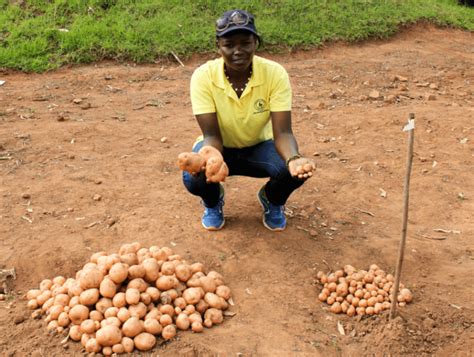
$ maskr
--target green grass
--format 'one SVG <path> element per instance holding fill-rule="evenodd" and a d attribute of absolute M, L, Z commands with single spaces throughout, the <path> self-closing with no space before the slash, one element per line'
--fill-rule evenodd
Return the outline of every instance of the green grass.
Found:
<path fill-rule="evenodd" d="M 335 40 L 357 41 L 372 38 L 385 38 L 395 33 L 401 26 L 421 21 L 428 21 L 441 26 L 457 27 L 470 31 L 474 31 L 474 9 L 457 5 L 457 0 L 249 0 L 64 0 L 26 0 L 22 1 L 0 0 L 0 68 L 39 72 L 57 68 L 66 64 L 89 63 L 106 59 L 142 63 L 151 62 L 163 57 L 169 57 L 171 51 L 186 59 L 191 53 L 215 52 L 214 25 L 215 20 L 223 11 L 233 8 L 243 8 L 255 14 L 257 27 L 263 38 L 263 48 L 269 50 L 288 48 L 307 48 Z"/>

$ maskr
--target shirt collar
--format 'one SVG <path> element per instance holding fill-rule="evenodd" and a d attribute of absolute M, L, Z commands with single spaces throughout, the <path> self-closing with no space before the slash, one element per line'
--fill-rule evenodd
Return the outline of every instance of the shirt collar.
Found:
<path fill-rule="evenodd" d="M 222 57 L 217 60 L 217 61 L 213 71 L 212 80 L 214 84 L 218 87 L 222 89 L 227 89 L 225 88 L 230 87 L 227 81 L 224 70 L 224 61 Z M 264 80 L 262 76 L 262 68 L 261 57 L 254 55 L 252 62 L 252 76 L 250 81 L 248 85 L 251 87 L 255 87 L 264 84 Z"/>

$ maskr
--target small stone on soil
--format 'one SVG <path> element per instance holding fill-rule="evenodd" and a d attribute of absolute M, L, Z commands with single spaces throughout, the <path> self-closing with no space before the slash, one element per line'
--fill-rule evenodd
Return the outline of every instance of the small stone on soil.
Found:
<path fill-rule="evenodd" d="M 384 102 L 387 103 L 395 103 L 396 101 L 396 96 L 394 95 L 389 95 L 384 97 Z"/>
<path fill-rule="evenodd" d="M 405 77 L 400 75 L 395 75 L 393 79 L 393 81 L 397 81 L 397 80 L 401 82 L 407 82 L 408 80 L 409 79 Z"/>
<path fill-rule="evenodd" d="M 108 228 L 109 227 L 113 226 L 116 222 L 116 219 L 114 218 L 109 218 L 106 223 L 107 223 Z"/>
<path fill-rule="evenodd" d="M 372 99 L 379 99 L 380 97 L 380 92 L 376 90 L 372 90 L 369 94 L 369 97 Z"/>
<path fill-rule="evenodd" d="M 61 112 L 61 114 L 60 112 L 57 116 L 57 121 L 61 122 L 65 121 L 69 119 L 67 115 L 67 114 Z"/>
<path fill-rule="evenodd" d="M 429 85 L 429 83 L 427 82 L 423 82 L 421 83 L 417 83 L 416 86 L 421 87 L 428 87 Z"/>
<path fill-rule="evenodd" d="M 25 321 L 25 317 L 23 316 L 16 316 L 14 320 L 14 323 L 18 325 L 19 324 Z"/>

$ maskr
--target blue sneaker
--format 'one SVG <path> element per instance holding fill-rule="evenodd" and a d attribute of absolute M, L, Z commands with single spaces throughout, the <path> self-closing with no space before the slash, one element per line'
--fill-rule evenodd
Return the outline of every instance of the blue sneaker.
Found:
<path fill-rule="evenodd" d="M 224 226 L 225 222 L 223 211 L 224 199 L 224 189 L 222 185 L 220 185 L 220 197 L 218 202 L 216 206 L 212 207 L 207 207 L 203 202 L 204 208 L 204 213 L 202 217 L 202 225 L 206 230 L 213 231 L 220 230 Z"/>
<path fill-rule="evenodd" d="M 258 198 L 261 205 L 264 210 L 263 217 L 263 223 L 266 228 L 272 231 L 283 231 L 286 227 L 286 218 L 284 212 L 284 205 L 275 205 L 269 202 L 266 196 L 265 191 L 263 186 L 258 193 Z"/>

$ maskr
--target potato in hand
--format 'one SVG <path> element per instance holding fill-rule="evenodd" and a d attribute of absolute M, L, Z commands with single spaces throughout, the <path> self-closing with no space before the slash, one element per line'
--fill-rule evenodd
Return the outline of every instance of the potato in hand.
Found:
<path fill-rule="evenodd" d="M 217 157 L 223 160 L 223 157 L 220 151 L 212 146 L 206 145 L 200 149 L 198 153 L 203 157 L 206 162 L 212 157 Z"/>
<path fill-rule="evenodd" d="M 211 182 L 216 183 L 225 181 L 225 178 L 229 175 L 229 171 L 227 166 L 223 159 L 216 157 L 212 157 L 207 160 L 206 169 L 206 174 L 207 182 Z"/>
<path fill-rule="evenodd" d="M 225 178 L 228 176 L 229 172 L 228 168 L 220 151 L 214 147 L 206 145 L 199 150 L 199 154 L 205 159 L 206 163 L 206 174 L 207 182 L 217 183 L 225 181 Z"/>
<path fill-rule="evenodd" d="M 178 155 L 178 167 L 182 170 L 186 171 L 194 175 L 204 171 L 206 176 L 206 181 L 212 183 L 223 182 L 229 173 L 229 170 L 220 151 L 211 146 L 203 146 L 198 153 L 192 152 L 185 152 Z"/>
<path fill-rule="evenodd" d="M 188 172 L 192 174 L 196 174 L 204 170 L 206 165 L 206 161 L 200 154 L 192 152 L 185 152 L 178 155 L 178 165 L 180 169 Z"/>

